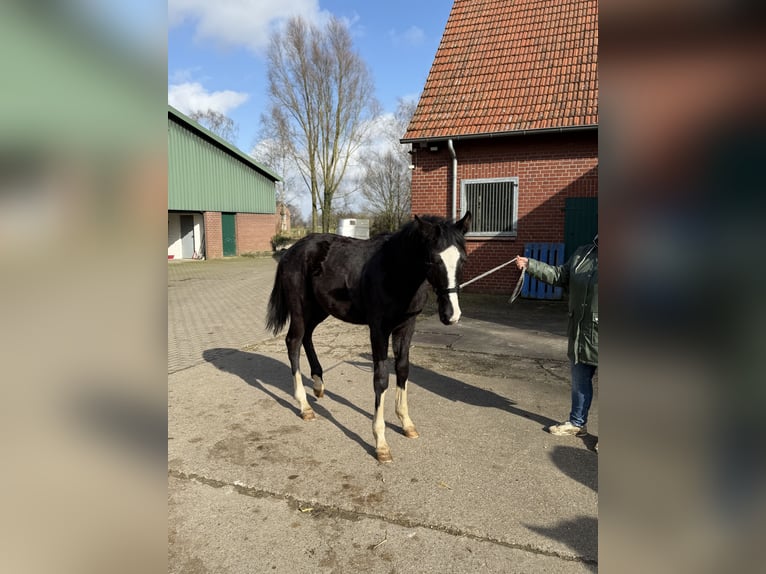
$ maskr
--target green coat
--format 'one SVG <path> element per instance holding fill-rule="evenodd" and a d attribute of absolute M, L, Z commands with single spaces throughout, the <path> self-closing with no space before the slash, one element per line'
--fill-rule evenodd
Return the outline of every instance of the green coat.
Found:
<path fill-rule="evenodd" d="M 568 357 L 575 363 L 598 365 L 598 247 L 594 244 L 580 246 L 562 266 L 552 266 L 530 258 L 528 264 L 527 272 L 532 276 L 546 283 L 563 287 L 568 291 L 568 317 Z"/>

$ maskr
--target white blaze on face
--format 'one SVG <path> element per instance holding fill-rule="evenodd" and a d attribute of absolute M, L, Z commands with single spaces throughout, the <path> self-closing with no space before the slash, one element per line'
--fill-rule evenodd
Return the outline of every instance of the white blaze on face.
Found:
<path fill-rule="evenodd" d="M 448 288 L 455 288 L 457 285 L 457 266 L 460 259 L 460 252 L 456 246 L 450 246 L 439 254 L 445 266 L 448 280 Z M 452 317 L 449 319 L 450 323 L 457 323 L 461 314 L 457 293 L 449 293 L 448 296 L 452 307 L 453 313 Z"/>

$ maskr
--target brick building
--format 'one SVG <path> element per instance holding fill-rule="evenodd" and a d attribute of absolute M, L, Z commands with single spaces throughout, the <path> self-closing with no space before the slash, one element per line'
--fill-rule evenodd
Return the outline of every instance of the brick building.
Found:
<path fill-rule="evenodd" d="M 246 154 L 172 107 L 168 106 L 168 259 L 215 258 L 271 250 L 271 238 L 282 230 L 286 218 L 277 208 L 275 183 L 281 180 L 278 176 Z M 289 216 L 286 221 L 289 229 Z"/>
<path fill-rule="evenodd" d="M 455 0 L 440 44 L 415 113 L 401 142 L 412 144 L 412 213 L 430 213 L 459 219 L 469 209 L 474 217 L 473 230 L 467 238 L 468 261 L 463 278 L 467 280 L 524 252 L 525 243 L 565 243 L 567 253 L 591 239 L 597 230 L 598 164 L 598 85 L 597 68 L 598 6 L 596 0 L 517 0 Z M 511 265 L 471 285 L 470 289 L 483 292 L 505 293 L 512 290 L 519 272 Z"/>

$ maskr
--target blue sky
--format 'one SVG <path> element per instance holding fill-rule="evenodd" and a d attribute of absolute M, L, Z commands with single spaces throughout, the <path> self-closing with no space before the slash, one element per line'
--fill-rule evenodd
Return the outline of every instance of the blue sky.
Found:
<path fill-rule="evenodd" d="M 168 79 L 169 101 L 189 114 L 196 107 L 212 107 L 232 118 L 239 125 L 239 136 L 235 144 L 248 153 L 256 142 L 260 115 L 267 108 L 265 55 L 270 30 L 295 13 L 318 23 L 332 14 L 348 23 L 357 50 L 373 75 L 377 97 L 386 112 L 394 112 L 398 98 L 416 99 L 422 90 L 452 5 L 452 0 L 402 1 L 334 0 L 168 0 Z"/>

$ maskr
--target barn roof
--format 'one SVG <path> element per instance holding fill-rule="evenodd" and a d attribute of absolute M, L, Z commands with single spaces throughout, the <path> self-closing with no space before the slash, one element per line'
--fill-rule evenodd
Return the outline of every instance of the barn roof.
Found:
<path fill-rule="evenodd" d="M 273 181 L 282 181 L 282 178 L 268 168 L 256 162 L 255 159 L 195 121 L 172 106 L 168 104 L 168 117 L 183 125 L 188 129 L 203 139 L 208 141 L 228 154 L 250 167 L 261 173 Z"/>
<path fill-rule="evenodd" d="M 416 111 L 401 142 L 457 137 L 508 134 L 534 130 L 558 130 L 596 127 L 598 123 L 598 77 L 597 72 L 598 0 L 455 0 Z"/>

